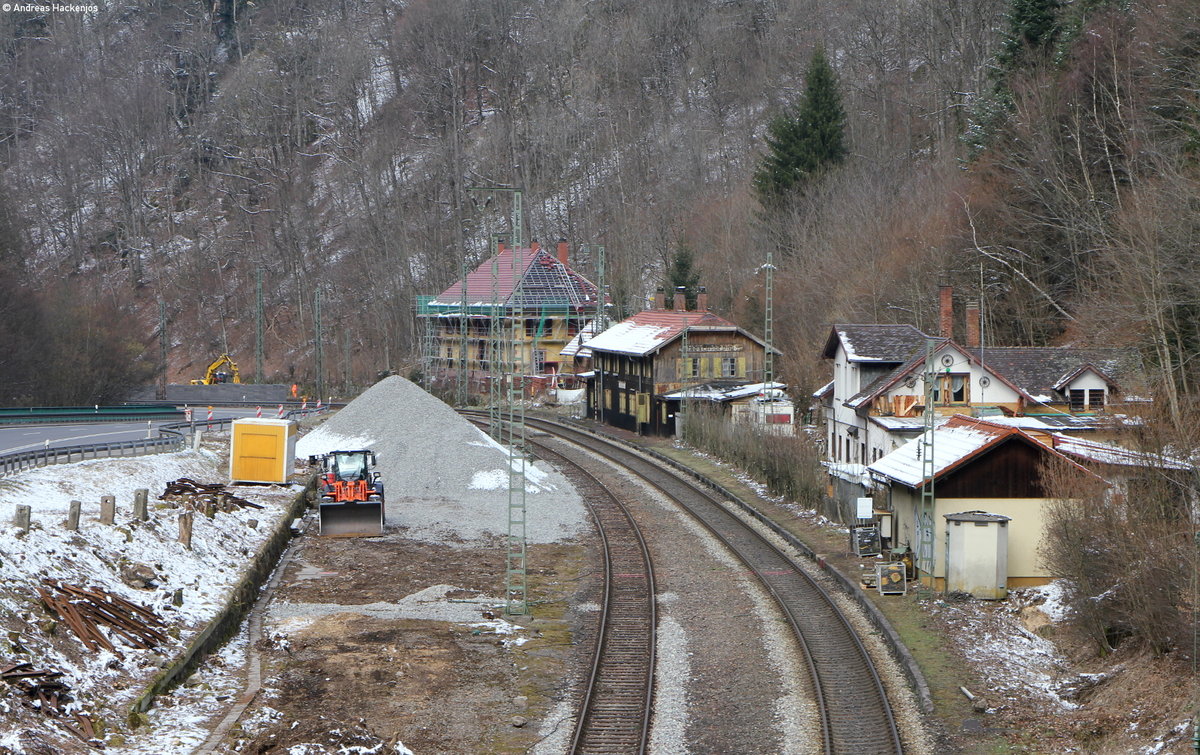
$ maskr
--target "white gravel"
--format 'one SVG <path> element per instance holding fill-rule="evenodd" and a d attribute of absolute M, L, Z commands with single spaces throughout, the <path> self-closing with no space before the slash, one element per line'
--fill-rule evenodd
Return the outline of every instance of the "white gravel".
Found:
<path fill-rule="evenodd" d="M 687 755 L 686 733 L 688 701 L 686 680 L 692 675 L 686 632 L 680 623 L 671 616 L 659 616 L 656 638 L 654 714 L 651 727 L 650 752 L 666 755 Z"/>
<path fill-rule="evenodd" d="M 303 457 L 341 450 L 368 448 L 375 452 L 385 489 L 387 526 L 403 528 L 405 536 L 426 541 L 454 544 L 505 536 L 508 531 L 508 451 L 440 400 L 404 378 L 394 375 L 377 383 L 297 443 L 297 455 Z M 526 542 L 533 544 L 561 542 L 581 534 L 587 526 L 585 505 L 568 480 L 544 462 L 525 463 Z"/>

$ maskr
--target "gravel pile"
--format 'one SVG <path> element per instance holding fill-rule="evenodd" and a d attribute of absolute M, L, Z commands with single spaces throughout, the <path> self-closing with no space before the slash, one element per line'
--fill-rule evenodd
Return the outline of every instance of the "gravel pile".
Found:
<path fill-rule="evenodd" d="M 400 527 L 406 536 L 429 541 L 470 545 L 474 542 L 508 534 L 508 452 L 439 399 L 402 377 L 392 375 L 376 384 L 297 442 L 297 455 L 303 457 L 335 451 L 368 448 L 375 452 L 385 489 L 387 530 Z M 575 537 L 585 526 L 585 508 L 578 494 L 564 477 L 543 462 L 526 463 L 526 539 L 531 544 L 557 542 Z"/>

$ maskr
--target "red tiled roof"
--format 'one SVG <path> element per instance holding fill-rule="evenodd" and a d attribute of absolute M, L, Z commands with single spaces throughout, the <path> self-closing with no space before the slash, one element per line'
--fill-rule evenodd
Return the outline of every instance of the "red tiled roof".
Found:
<path fill-rule="evenodd" d="M 501 306 L 542 307 L 595 307 L 596 286 L 543 249 L 506 249 L 479 265 L 466 276 L 465 306 L 480 306 L 495 303 Z M 429 304 L 459 306 L 463 304 L 463 281 L 459 280 L 436 297 Z"/>

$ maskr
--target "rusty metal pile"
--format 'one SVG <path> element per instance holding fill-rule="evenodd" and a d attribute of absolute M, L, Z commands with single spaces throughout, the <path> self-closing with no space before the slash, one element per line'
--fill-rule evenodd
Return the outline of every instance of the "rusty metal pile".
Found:
<path fill-rule="evenodd" d="M 82 741 L 96 747 L 104 747 L 97 739 L 97 732 L 94 724 L 90 717 L 78 711 L 67 714 L 62 707 L 71 701 L 70 688 L 59 679 L 64 675 L 60 672 L 35 668 L 31 662 L 19 662 L 0 667 L 0 680 L 7 683 L 30 699 L 32 707 L 47 715 L 54 717 L 66 716 L 72 723 L 60 719 L 61 726 Z"/>
<path fill-rule="evenodd" d="M 227 491 L 224 485 L 218 483 L 210 484 L 200 483 L 188 478 L 181 478 L 167 484 L 164 493 L 157 498 L 174 503 L 185 509 L 204 513 L 209 516 L 218 511 L 227 513 L 239 508 L 263 509 L 262 505 L 250 502 Z"/>
<path fill-rule="evenodd" d="M 50 579 L 44 579 L 43 584 L 52 589 L 38 588 L 39 597 L 48 609 L 59 616 L 83 642 L 88 649 L 94 651 L 102 647 L 120 658 L 124 657 L 101 627 L 106 627 L 109 633 L 131 647 L 143 649 L 153 648 L 168 639 L 161 629 L 166 627 L 159 617 L 149 610 L 99 588 L 81 588 Z"/>

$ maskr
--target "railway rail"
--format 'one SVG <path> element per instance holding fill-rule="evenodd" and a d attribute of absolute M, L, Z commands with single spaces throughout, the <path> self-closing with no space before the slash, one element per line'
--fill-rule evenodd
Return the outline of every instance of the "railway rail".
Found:
<path fill-rule="evenodd" d="M 604 558 L 604 594 L 599 621 L 597 646 L 572 740 L 570 753 L 645 753 L 648 744 L 653 697 L 657 617 L 653 564 L 641 531 L 628 510 L 592 473 L 576 462 L 572 462 L 577 469 L 593 481 L 601 495 L 586 501 L 598 525 Z M 549 450 L 544 444 L 530 438 L 544 458 L 564 455 Z"/>
<path fill-rule="evenodd" d="M 707 490 L 618 443 L 578 429 L 553 422 L 526 417 L 528 426 L 585 448 L 630 471 L 685 510 L 728 547 L 766 587 L 791 626 L 807 662 L 821 722 L 824 752 L 830 755 L 846 753 L 898 754 L 904 752 L 898 726 L 878 672 L 857 633 L 826 590 L 762 535 L 728 510 L 722 501 Z"/>
<path fill-rule="evenodd" d="M 600 537 L 604 569 L 603 594 L 598 620 L 596 645 L 587 682 L 584 686 L 569 751 L 573 755 L 631 753 L 639 755 L 647 751 L 653 702 L 657 615 L 653 564 L 641 530 L 625 505 L 583 464 L 533 438 L 526 439 L 549 461 L 559 457 L 591 481 L 597 495 L 584 500 L 595 520 Z M 462 412 L 480 425 L 487 425 L 481 416 Z"/>

